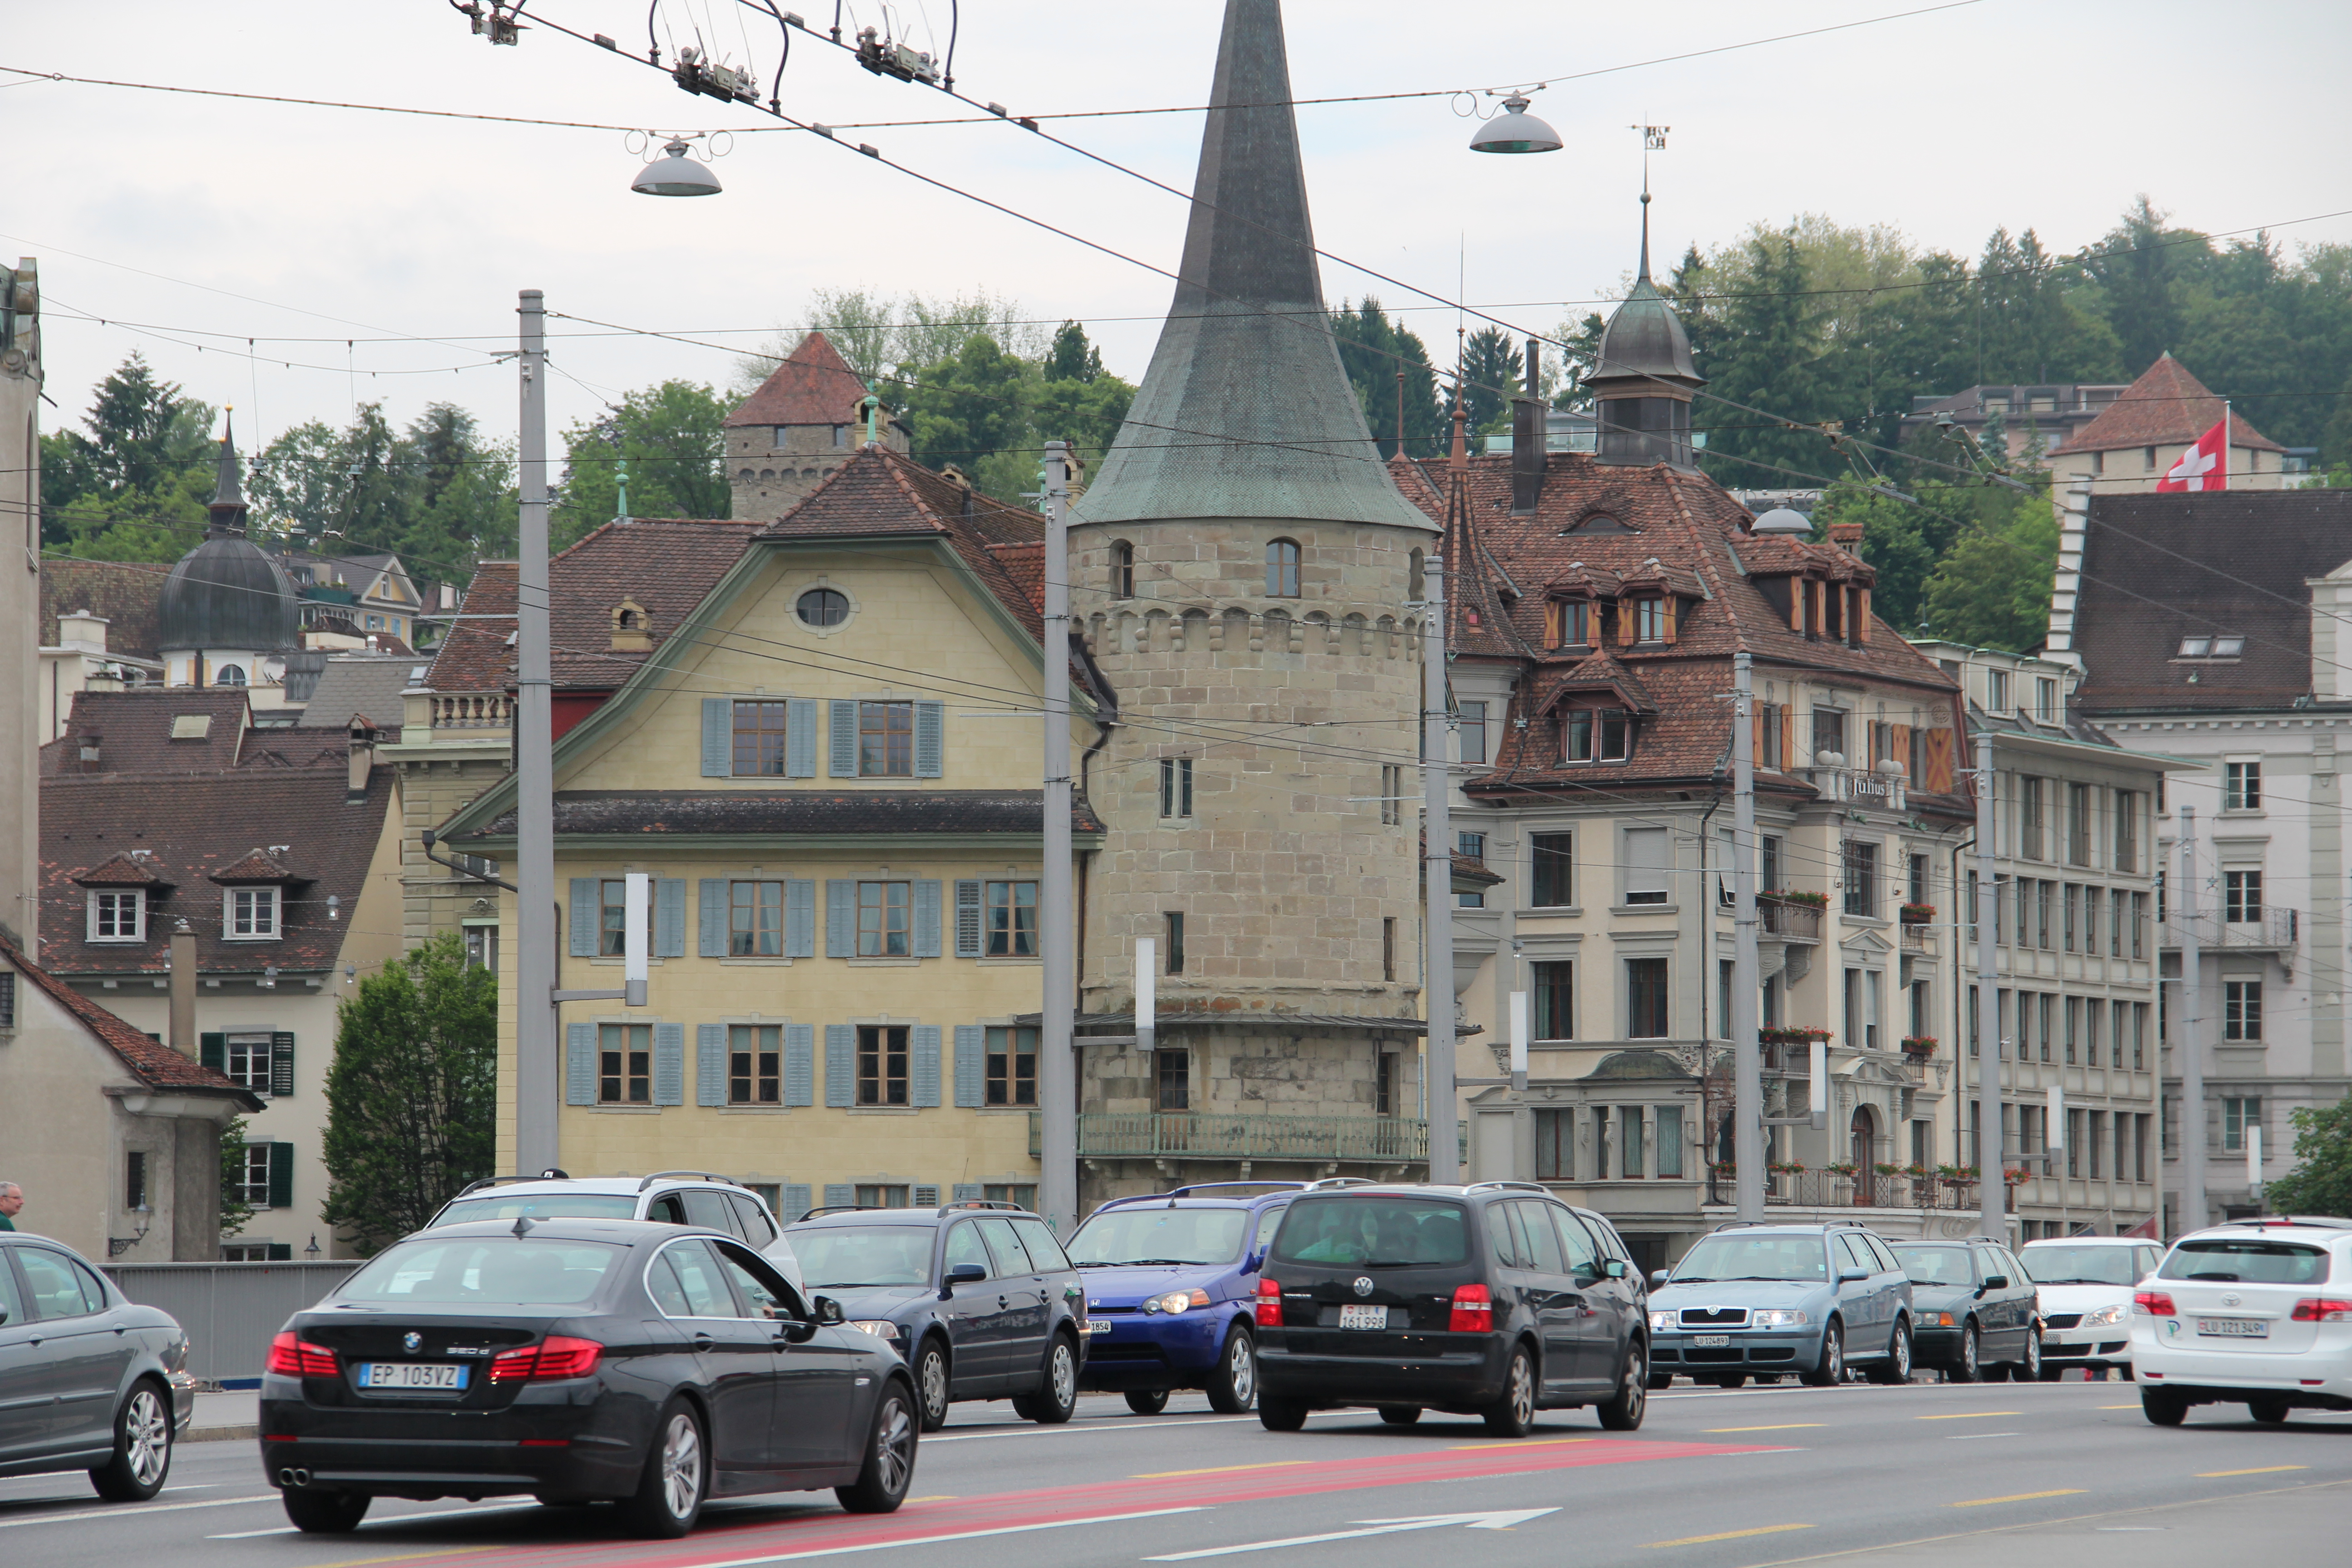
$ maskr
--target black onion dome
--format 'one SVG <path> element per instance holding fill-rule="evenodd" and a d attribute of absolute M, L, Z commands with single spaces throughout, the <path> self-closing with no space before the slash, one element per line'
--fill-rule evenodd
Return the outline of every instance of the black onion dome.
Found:
<path fill-rule="evenodd" d="M 1599 391 L 1615 385 L 1629 394 L 1656 393 L 1652 378 L 1693 390 L 1706 382 L 1696 369 L 1687 332 L 1669 302 L 1650 277 L 1647 208 L 1650 197 L 1643 195 L 1643 237 L 1639 274 L 1635 283 L 1605 326 L 1587 384 Z"/>
<path fill-rule="evenodd" d="M 237 535 L 207 538 L 176 563 L 164 583 L 159 601 L 159 650 L 234 649 L 262 653 L 299 645 L 299 626 L 296 590 L 284 570 L 248 538 Z"/>

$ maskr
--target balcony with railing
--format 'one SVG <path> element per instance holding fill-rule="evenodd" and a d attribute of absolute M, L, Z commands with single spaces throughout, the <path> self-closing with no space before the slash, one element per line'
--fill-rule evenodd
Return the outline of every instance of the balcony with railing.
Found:
<path fill-rule="evenodd" d="M 1977 1182 L 1935 1175 L 1884 1174 L 1874 1171 L 1845 1174 L 1823 1169 L 1774 1172 L 1768 1175 L 1764 1197 L 1768 1205 L 1806 1208 L 1857 1207 L 1861 1208 L 1976 1211 L 1980 1205 L 1980 1187 Z M 1731 1171 L 1719 1169 L 1713 1175 L 1709 1203 L 1729 1203 L 1735 1184 Z"/>
<path fill-rule="evenodd" d="M 432 728 L 436 731 L 454 730 L 509 730 L 513 723 L 514 697 L 503 692 L 480 693 L 430 693 Z"/>
<path fill-rule="evenodd" d="M 1783 900 L 1769 894 L 1759 894 L 1759 934 L 1778 940 L 1818 943 L 1821 938 L 1822 908 L 1813 903 Z"/>
<path fill-rule="evenodd" d="M 2291 952 L 2299 946 L 2300 911 L 2271 905 L 2257 905 L 2231 910 L 2204 911 L 2187 917 L 2178 908 L 2171 910 L 2164 930 L 2163 943 L 2168 948 L 2181 947 L 2184 932 L 2192 930 L 2202 951 L 2229 950 L 2243 952 Z"/>
<path fill-rule="evenodd" d="M 1424 1120 L 1386 1117 L 1327 1117 L 1221 1114 L 1206 1112 L 1095 1112 L 1078 1116 L 1077 1154 L 1082 1158 L 1175 1158 L 1321 1163 L 1412 1163 L 1428 1159 L 1428 1124 Z M 1034 1112 L 1030 1119 L 1031 1152 L 1036 1156 L 1042 1150 L 1041 1117 Z"/>

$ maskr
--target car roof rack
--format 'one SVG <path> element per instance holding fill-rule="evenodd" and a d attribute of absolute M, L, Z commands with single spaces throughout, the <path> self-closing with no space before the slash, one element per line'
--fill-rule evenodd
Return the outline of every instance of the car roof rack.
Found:
<path fill-rule="evenodd" d="M 1784 1223 L 1771 1221 L 1735 1219 L 1719 1223 L 1711 1233 L 1738 1228 L 1761 1227 Z"/>
<path fill-rule="evenodd" d="M 1317 1184 L 1303 1181 L 1286 1179 L 1191 1183 L 1161 1194 L 1148 1195 L 1171 1197 L 1183 1196 L 1212 1189 L 1233 1187 L 1263 1187 L 1295 1191 L 1307 1190 Z M 1357 1177 L 1345 1180 L 1362 1180 Z"/>
<path fill-rule="evenodd" d="M 520 1174 L 485 1177 L 470 1182 L 456 1197 L 461 1198 L 479 1190 L 505 1184 L 550 1180 L 571 1180 L 569 1173 L 551 1167 L 535 1175 Z"/>
<path fill-rule="evenodd" d="M 1005 1200 L 960 1199 L 936 1205 L 937 1210 L 942 1213 L 953 1210 L 988 1210 L 1029 1213 L 1022 1205 Z"/>
<path fill-rule="evenodd" d="M 1503 1189 L 1533 1192 L 1549 1195 L 1549 1189 L 1536 1182 L 1517 1180 L 1492 1180 L 1470 1184 L 1464 1190 L 1467 1192 L 1485 1190 Z"/>
<path fill-rule="evenodd" d="M 1826 1228 L 1837 1227 L 1868 1229 L 1867 1223 L 1857 1219 L 1841 1217 L 1826 1219 L 1817 1222 Z"/>
<path fill-rule="evenodd" d="M 2261 1215 L 2222 1221 L 2212 1228 L 2233 1226 L 2246 1226 L 2262 1227 L 2296 1226 L 2332 1229 L 2352 1229 L 2352 1218 L 2323 1215 Z"/>
<path fill-rule="evenodd" d="M 891 1212 L 885 1209 L 883 1205 L 849 1204 L 845 1205 L 821 1205 L 808 1209 L 801 1216 L 802 1220 L 841 1212 Z"/>
<path fill-rule="evenodd" d="M 650 1173 L 641 1181 L 637 1189 L 641 1194 L 660 1181 L 678 1179 L 699 1180 L 741 1188 L 743 1184 L 732 1177 L 698 1170 L 668 1170 Z"/>
<path fill-rule="evenodd" d="M 1334 1176 L 1319 1179 L 1305 1184 L 1303 1190 L 1310 1192 L 1360 1186 L 1397 1184 L 1382 1183 L 1368 1178 Z"/>

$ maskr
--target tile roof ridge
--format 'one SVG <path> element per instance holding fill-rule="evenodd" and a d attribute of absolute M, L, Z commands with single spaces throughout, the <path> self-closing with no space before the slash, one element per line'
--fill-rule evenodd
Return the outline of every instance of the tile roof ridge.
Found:
<path fill-rule="evenodd" d="M 120 1016 L 78 992 L 28 957 L 13 942 L 0 936 L 0 958 L 80 1022 L 101 1043 L 112 1049 L 124 1067 L 145 1087 L 231 1090 L 243 1096 L 253 1111 L 263 1108 L 257 1096 L 220 1072 L 153 1040 Z M 167 1084 L 154 1070 L 160 1063 L 157 1051 L 169 1055 L 176 1075 L 184 1074 L 184 1080 Z"/>
<path fill-rule="evenodd" d="M 1720 542 L 1736 565 L 1740 565 L 1730 537 L 1700 525 L 1693 515 L 1682 490 L 1684 477 L 1670 467 L 1664 468 L 1670 496 L 1695 545 L 1693 571 L 1705 586 L 1712 575 L 1712 602 L 1719 605 L 1733 635 L 1734 652 L 1752 652 L 1744 623 L 1727 591 L 1708 547 L 1710 542 Z M 1744 581 L 1747 574 L 1742 564 L 1741 576 Z"/>

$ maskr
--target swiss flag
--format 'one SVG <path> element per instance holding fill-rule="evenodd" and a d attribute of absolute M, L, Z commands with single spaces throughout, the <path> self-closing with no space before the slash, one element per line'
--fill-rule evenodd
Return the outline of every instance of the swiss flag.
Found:
<path fill-rule="evenodd" d="M 2228 489 L 2227 418 L 2210 427 L 2158 483 L 2158 492 L 2219 490 Z"/>

